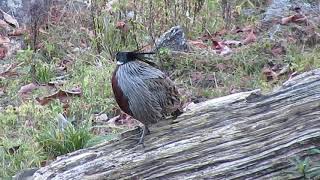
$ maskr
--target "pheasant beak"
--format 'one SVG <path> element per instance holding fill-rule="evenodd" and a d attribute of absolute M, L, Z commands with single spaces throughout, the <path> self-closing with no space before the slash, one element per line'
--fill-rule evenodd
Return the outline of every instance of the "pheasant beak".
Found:
<path fill-rule="evenodd" d="M 124 62 L 118 61 L 117 60 L 117 65 L 122 65 L 123 63 Z"/>

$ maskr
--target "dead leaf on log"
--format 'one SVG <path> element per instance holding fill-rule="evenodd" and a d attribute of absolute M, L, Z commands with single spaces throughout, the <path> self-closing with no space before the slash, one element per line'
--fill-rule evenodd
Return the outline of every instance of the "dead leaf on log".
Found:
<path fill-rule="evenodd" d="M 184 108 L 183 109 L 184 112 L 188 111 L 192 111 L 190 110 L 194 108 L 196 107 L 198 107 L 196 106 L 198 105 L 193 102 L 190 102 L 186 103 Z"/>
<path fill-rule="evenodd" d="M 107 124 L 108 124 L 109 127 L 124 129 L 131 129 L 139 125 L 141 123 L 129 115 L 124 113 L 123 113 L 119 115 L 110 119 Z"/>
<path fill-rule="evenodd" d="M 16 28 L 19 28 L 19 24 L 17 20 L 10 15 L 5 12 L 4 11 L 0 9 L 0 10 L 3 15 L 4 21 L 11 25 L 12 26 Z"/>
<path fill-rule="evenodd" d="M 41 105 L 45 105 L 49 103 L 53 100 L 55 99 L 59 99 L 61 102 L 66 103 L 67 103 L 70 98 L 71 97 L 76 96 L 80 97 L 82 94 L 82 92 L 80 88 L 73 88 L 75 89 L 67 90 L 59 90 L 55 93 L 51 95 L 41 98 L 37 97 L 36 99 Z"/>

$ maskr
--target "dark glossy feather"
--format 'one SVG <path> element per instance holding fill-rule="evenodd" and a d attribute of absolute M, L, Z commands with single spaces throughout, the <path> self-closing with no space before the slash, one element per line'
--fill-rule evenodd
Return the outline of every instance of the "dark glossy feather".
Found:
<path fill-rule="evenodd" d="M 118 81 L 116 77 L 116 73 L 118 69 L 118 67 L 117 67 L 112 76 L 112 87 L 115 98 L 115 99 L 121 110 L 128 114 L 132 116 L 133 115 L 130 109 L 129 110 L 128 98 L 124 96 L 123 92 L 122 91 L 118 84 Z"/>

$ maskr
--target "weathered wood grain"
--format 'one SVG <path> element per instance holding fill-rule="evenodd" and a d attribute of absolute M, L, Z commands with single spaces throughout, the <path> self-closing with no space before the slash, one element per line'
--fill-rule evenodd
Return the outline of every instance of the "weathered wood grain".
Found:
<path fill-rule="evenodd" d="M 300 75 L 287 82 L 281 87 L 266 95 L 260 95 L 258 91 L 237 94 L 208 101 L 196 106 L 169 124 L 161 123 L 150 129 L 152 134 L 146 137 L 145 148 L 139 146 L 132 148 L 134 141 L 124 140 L 102 144 L 91 148 L 80 150 L 59 158 L 47 167 L 40 168 L 33 176 L 34 179 L 158 179 L 271 179 L 287 179 L 286 171 L 293 167 L 288 160 L 293 157 L 307 155 L 309 150 L 319 146 L 320 128 L 320 69 Z"/>

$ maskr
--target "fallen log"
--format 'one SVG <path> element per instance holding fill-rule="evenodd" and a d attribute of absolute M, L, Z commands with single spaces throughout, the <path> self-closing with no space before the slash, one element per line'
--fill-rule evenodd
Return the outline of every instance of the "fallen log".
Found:
<path fill-rule="evenodd" d="M 123 139 L 98 145 L 87 149 L 83 149 L 60 157 L 48 166 L 41 168 L 34 173 L 32 179 L 48 179 L 272 179 L 285 179 L 289 177 L 287 172 L 295 166 L 288 160 L 291 158 L 308 156 L 319 159 L 319 155 L 308 155 L 309 150 L 319 147 L 320 127 L 320 68 L 300 75 L 286 82 L 281 87 L 266 95 L 262 95 L 259 90 L 236 94 L 207 101 L 194 107 L 189 110 L 169 124 L 160 124 L 150 128 L 152 134 L 145 137 L 145 147 L 134 145 L 136 141 Z"/>

